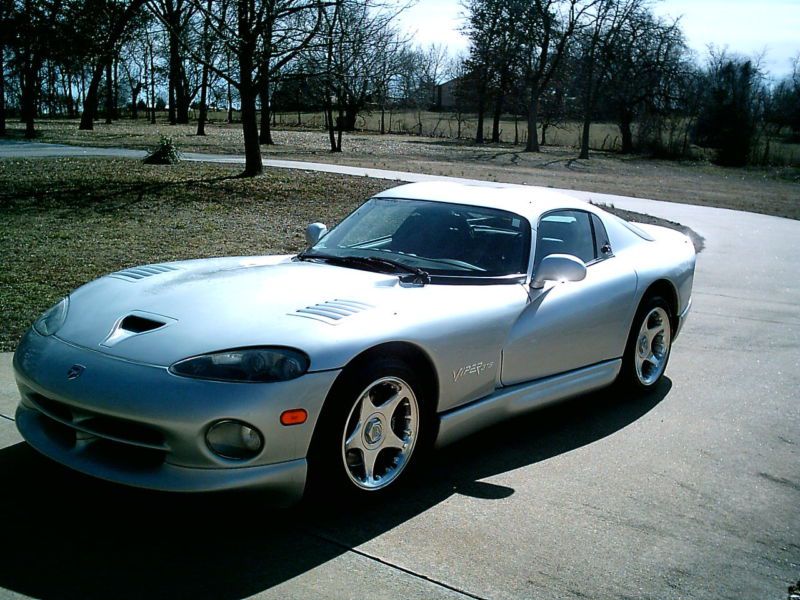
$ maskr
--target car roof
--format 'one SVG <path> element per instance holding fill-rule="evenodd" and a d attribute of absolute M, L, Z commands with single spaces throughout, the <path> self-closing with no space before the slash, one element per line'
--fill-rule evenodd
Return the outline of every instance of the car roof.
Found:
<path fill-rule="evenodd" d="M 489 183 L 485 184 L 437 181 L 406 184 L 386 190 L 376 195 L 376 197 L 423 200 L 486 207 L 514 212 L 529 219 L 534 225 L 541 214 L 550 210 L 563 208 L 587 210 L 591 212 L 600 212 L 594 206 L 565 194 L 540 187 Z"/>

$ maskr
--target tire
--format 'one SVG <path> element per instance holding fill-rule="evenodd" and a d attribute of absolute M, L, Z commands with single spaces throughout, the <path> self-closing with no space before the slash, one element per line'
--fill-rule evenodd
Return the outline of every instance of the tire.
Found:
<path fill-rule="evenodd" d="M 333 386 L 320 416 L 309 453 L 308 489 L 311 496 L 325 496 L 332 499 L 331 491 L 349 498 L 374 498 L 386 495 L 398 487 L 411 471 L 427 445 L 431 421 L 421 382 L 407 363 L 394 358 L 386 357 L 349 366 Z"/>
<path fill-rule="evenodd" d="M 663 297 L 653 295 L 644 299 L 638 308 L 632 324 L 623 358 L 623 362 L 617 382 L 621 387 L 635 391 L 644 392 L 656 386 L 663 376 L 670 356 L 672 337 L 672 316 L 670 306 Z"/>

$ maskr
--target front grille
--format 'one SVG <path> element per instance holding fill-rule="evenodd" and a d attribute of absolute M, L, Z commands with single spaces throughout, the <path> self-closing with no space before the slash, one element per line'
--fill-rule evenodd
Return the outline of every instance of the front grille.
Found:
<path fill-rule="evenodd" d="M 148 463 L 154 461 L 163 462 L 168 449 L 163 436 L 159 431 L 147 425 L 101 414 L 68 405 L 32 392 L 26 396 L 46 419 L 46 429 L 55 440 L 69 448 L 80 446 L 91 446 L 94 453 L 102 448 L 104 454 L 124 454 L 129 460 L 136 457 L 145 458 Z M 109 452 L 113 447 L 114 453 Z"/>

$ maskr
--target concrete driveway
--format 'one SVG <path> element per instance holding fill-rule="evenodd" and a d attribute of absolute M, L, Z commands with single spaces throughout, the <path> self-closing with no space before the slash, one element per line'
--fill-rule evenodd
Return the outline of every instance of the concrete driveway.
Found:
<path fill-rule="evenodd" d="M 751 598 L 785 600 L 787 586 L 800 578 L 800 268 L 797 261 L 800 222 L 733 211 L 592 194 L 580 195 L 688 224 L 706 238 L 706 249 L 699 257 L 692 314 L 675 347 L 663 386 L 639 401 L 597 393 L 483 432 L 435 456 L 419 480 L 390 503 L 362 507 L 306 506 L 280 512 L 261 505 L 258 497 L 232 494 L 188 497 L 139 491 L 91 480 L 43 460 L 18 439 L 12 422 L 15 397 L 7 354 L 0 362 L 0 597 L 73 598 L 494 598 Z"/>

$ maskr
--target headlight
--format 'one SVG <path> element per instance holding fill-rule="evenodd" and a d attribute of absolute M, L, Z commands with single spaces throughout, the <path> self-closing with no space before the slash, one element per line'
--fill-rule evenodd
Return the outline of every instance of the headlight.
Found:
<path fill-rule="evenodd" d="M 297 350 L 286 348 L 244 348 L 202 355 L 177 362 L 170 367 L 170 371 L 177 375 L 203 379 L 242 382 L 269 382 L 290 380 L 302 375 L 309 369 L 309 359 L 305 354 Z"/>
<path fill-rule="evenodd" d="M 33 327 L 38 334 L 45 336 L 50 336 L 57 332 L 63 324 L 66 318 L 69 306 L 69 297 L 65 297 L 60 301 L 45 312 L 34 322 Z"/>

